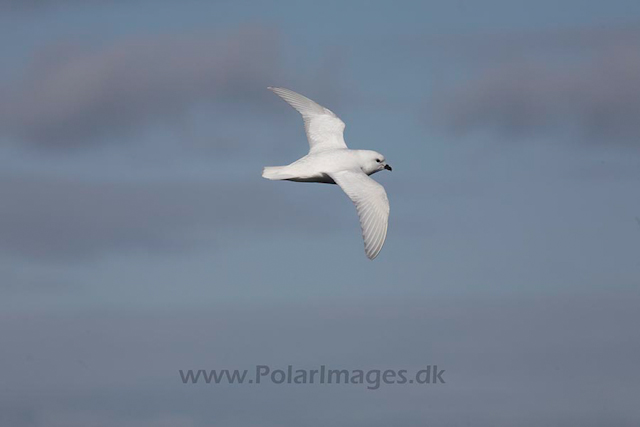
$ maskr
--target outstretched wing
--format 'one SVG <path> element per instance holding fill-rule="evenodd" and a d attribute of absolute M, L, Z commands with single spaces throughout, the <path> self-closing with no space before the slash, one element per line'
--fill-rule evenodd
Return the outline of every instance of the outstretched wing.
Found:
<path fill-rule="evenodd" d="M 345 125 L 343 121 L 335 115 L 332 111 L 297 93 L 284 88 L 278 88 L 268 87 L 274 92 L 288 103 L 302 115 L 309 144 L 311 153 L 342 148 L 347 148 L 343 135 Z"/>
<path fill-rule="evenodd" d="M 388 223 L 389 211 L 390 211 L 388 199 L 384 187 L 364 173 L 360 171 L 341 171 L 330 175 L 335 182 L 339 185 L 355 205 L 359 216 L 364 241 L 365 251 L 368 258 L 373 259 L 377 256 L 382 248 L 386 238 Z"/>

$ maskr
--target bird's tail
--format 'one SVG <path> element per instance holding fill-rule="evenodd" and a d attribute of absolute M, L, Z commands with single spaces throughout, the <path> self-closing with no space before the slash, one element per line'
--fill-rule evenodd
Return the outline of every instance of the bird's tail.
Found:
<path fill-rule="evenodd" d="M 271 180 L 284 180 L 292 178 L 294 176 L 290 173 L 286 172 L 286 166 L 275 166 L 271 167 L 264 167 L 262 177 Z"/>

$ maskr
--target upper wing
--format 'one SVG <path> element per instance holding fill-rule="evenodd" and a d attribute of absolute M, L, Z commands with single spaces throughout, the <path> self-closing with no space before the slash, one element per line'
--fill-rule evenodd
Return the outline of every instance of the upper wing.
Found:
<path fill-rule="evenodd" d="M 362 172 L 348 171 L 341 171 L 330 175 L 335 182 L 339 185 L 356 206 L 360 221 L 364 241 L 365 251 L 368 258 L 373 259 L 377 256 L 382 248 L 386 238 L 389 213 L 390 209 L 388 199 L 384 187 Z"/>
<path fill-rule="evenodd" d="M 301 114 L 303 118 L 306 132 L 310 147 L 310 153 L 341 148 L 347 148 L 343 135 L 345 124 L 334 113 L 302 95 L 284 88 L 278 88 L 268 87 L 271 90 L 287 102 Z"/>

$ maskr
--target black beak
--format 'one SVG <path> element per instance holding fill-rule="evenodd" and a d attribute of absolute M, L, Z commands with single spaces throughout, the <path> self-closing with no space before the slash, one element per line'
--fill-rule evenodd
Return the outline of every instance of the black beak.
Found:
<path fill-rule="evenodd" d="M 391 166 L 387 164 L 387 165 L 384 166 L 384 169 L 391 171 L 392 171 L 392 167 Z"/>

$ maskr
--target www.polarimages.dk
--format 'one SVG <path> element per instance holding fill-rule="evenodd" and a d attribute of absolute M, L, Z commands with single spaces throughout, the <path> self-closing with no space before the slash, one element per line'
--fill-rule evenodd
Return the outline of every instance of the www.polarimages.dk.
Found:
<path fill-rule="evenodd" d="M 405 369 L 396 370 L 392 369 L 381 370 L 377 369 L 365 370 L 329 369 L 323 364 L 317 369 L 294 369 L 292 365 L 288 365 L 286 369 L 273 369 L 266 365 L 256 365 L 252 375 L 249 375 L 249 370 L 230 370 L 226 369 L 220 370 L 179 370 L 181 381 L 185 384 L 277 384 L 361 384 L 372 390 L 378 389 L 383 384 L 444 384 L 443 374 L 446 370 L 438 369 L 438 365 L 429 365 L 412 375 Z"/>

